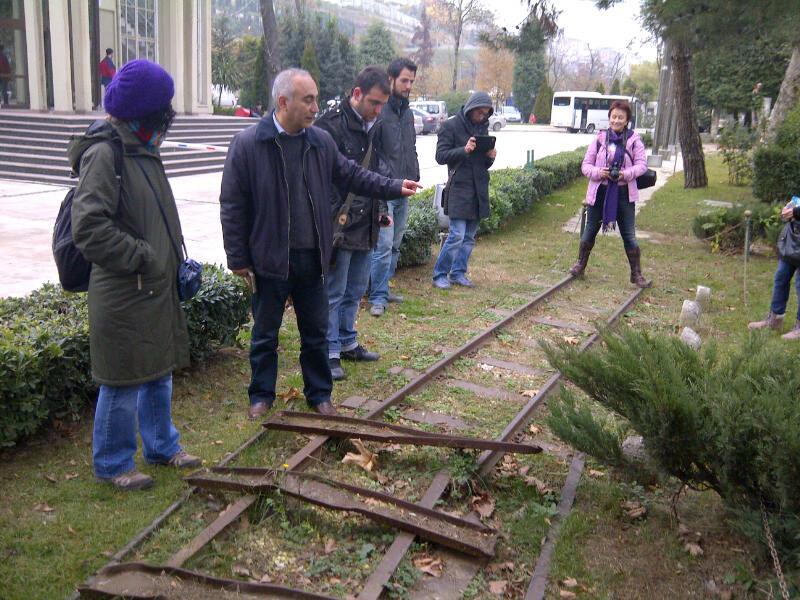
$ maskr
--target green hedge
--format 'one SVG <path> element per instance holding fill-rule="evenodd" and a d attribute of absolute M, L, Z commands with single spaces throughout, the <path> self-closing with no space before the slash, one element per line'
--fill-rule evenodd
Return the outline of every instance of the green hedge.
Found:
<path fill-rule="evenodd" d="M 46 284 L 26 297 L 0 299 L 0 433 L 0 446 L 12 446 L 19 440 L 34 433 L 50 419 L 77 419 L 97 393 L 90 374 L 88 317 L 86 294 L 68 294 L 56 285 Z M 220 346 L 233 343 L 241 327 L 248 321 L 249 299 L 242 281 L 216 267 L 207 265 L 204 269 L 204 283 L 198 294 L 184 305 L 189 329 L 192 362 L 206 358 Z"/>
<path fill-rule="evenodd" d="M 536 161 L 533 168 L 509 168 L 492 171 L 489 190 L 490 204 L 490 216 L 481 221 L 478 232 L 480 236 L 495 231 L 514 216 L 527 211 L 536 201 L 581 176 L 581 165 L 586 149 L 582 148 L 573 151 L 563 152 Z M 435 188 L 432 186 L 413 197 L 409 209 L 408 228 L 402 242 L 398 265 L 404 267 L 426 264 L 432 256 L 431 247 L 437 240 L 438 227 L 437 216 L 433 203 Z"/>
<path fill-rule="evenodd" d="M 777 133 L 775 143 L 762 146 L 755 151 L 753 158 L 753 191 L 757 197 L 766 202 L 779 202 L 785 204 L 791 196 L 800 194 L 800 104 L 798 104 L 789 113 Z"/>
<path fill-rule="evenodd" d="M 770 205 L 762 204 L 754 206 L 738 206 L 731 208 L 722 208 L 704 211 L 695 217 L 692 224 L 693 233 L 699 238 L 709 242 L 712 252 L 743 252 L 745 237 L 745 220 L 744 213 L 748 208 L 752 213 L 751 241 L 758 239 L 763 239 L 774 246 L 783 224 L 780 219 L 780 210 L 782 205 Z"/>

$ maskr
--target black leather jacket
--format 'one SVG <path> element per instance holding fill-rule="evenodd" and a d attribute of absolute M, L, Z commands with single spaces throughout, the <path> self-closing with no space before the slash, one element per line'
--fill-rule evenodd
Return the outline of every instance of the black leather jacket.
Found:
<path fill-rule="evenodd" d="M 377 172 L 387 177 L 419 181 L 420 173 L 416 147 L 416 134 L 414 126 L 414 118 L 407 99 L 392 94 L 387 104 L 383 109 L 375 126 L 379 128 L 374 133 L 375 147 L 378 157 Z"/>

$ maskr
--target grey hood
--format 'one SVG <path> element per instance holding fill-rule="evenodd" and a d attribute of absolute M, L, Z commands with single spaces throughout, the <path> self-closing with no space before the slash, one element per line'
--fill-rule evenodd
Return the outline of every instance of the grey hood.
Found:
<path fill-rule="evenodd" d="M 474 92 L 462 108 L 460 112 L 463 121 L 468 130 L 475 134 L 479 133 L 478 129 L 485 127 L 488 122 L 488 117 L 494 113 L 493 104 L 487 92 Z M 471 110 L 485 107 L 491 110 L 486 120 L 478 124 L 473 123 L 469 118 L 468 114 Z"/>

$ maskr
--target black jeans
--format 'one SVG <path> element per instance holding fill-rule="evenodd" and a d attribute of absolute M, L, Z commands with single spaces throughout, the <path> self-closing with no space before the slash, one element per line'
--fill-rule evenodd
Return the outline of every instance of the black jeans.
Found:
<path fill-rule="evenodd" d="M 625 248 L 629 249 L 638 247 L 635 234 L 635 203 L 629 202 L 628 186 L 620 186 L 618 197 L 617 224 Z M 593 243 L 602 225 L 604 203 L 607 186 L 601 185 L 597 191 L 595 204 L 587 207 L 586 222 L 581 241 Z"/>
<path fill-rule="evenodd" d="M 330 400 L 332 389 L 332 380 L 328 360 L 327 328 L 328 320 L 328 302 L 326 289 L 323 284 L 319 250 L 291 250 L 288 280 L 281 280 L 256 276 L 256 291 L 252 299 L 254 322 L 251 338 L 250 358 L 252 377 L 248 391 L 251 404 L 264 401 L 269 407 L 274 403 L 278 366 L 278 353 L 279 332 L 287 298 L 291 295 L 301 340 L 300 363 L 304 381 L 304 393 L 310 407 Z"/>

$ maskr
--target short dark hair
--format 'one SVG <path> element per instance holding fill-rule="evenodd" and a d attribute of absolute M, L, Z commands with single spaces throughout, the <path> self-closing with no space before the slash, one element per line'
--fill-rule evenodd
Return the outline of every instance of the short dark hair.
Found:
<path fill-rule="evenodd" d="M 361 92 L 365 94 L 377 87 L 379 91 L 385 94 L 389 94 L 391 90 L 389 81 L 389 77 L 386 71 L 374 65 L 366 66 L 357 76 L 354 87 L 360 88 Z"/>
<path fill-rule="evenodd" d="M 417 66 L 411 59 L 404 57 L 399 57 L 392 60 L 387 67 L 387 73 L 392 79 L 399 77 L 399 76 L 403 69 L 408 69 L 413 73 L 417 73 Z"/>
<path fill-rule="evenodd" d="M 608 113 L 609 118 L 612 111 L 616 109 L 620 110 L 625 112 L 627 116 L 627 120 L 630 121 L 632 117 L 632 110 L 630 104 L 627 100 L 614 100 L 611 104 Z"/>
<path fill-rule="evenodd" d="M 106 54 L 107 56 L 113 53 L 113 49 L 111 48 L 107 48 L 106 50 Z"/>

